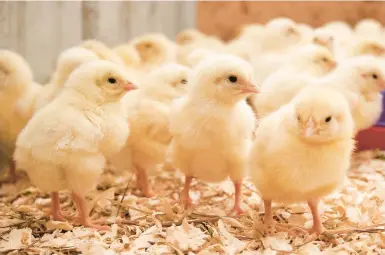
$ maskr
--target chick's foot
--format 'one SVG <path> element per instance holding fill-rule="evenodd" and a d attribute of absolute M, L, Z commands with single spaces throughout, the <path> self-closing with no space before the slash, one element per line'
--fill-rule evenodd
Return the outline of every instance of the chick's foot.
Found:
<path fill-rule="evenodd" d="M 189 209 L 192 205 L 192 202 L 190 197 L 189 195 L 190 185 L 193 178 L 194 177 L 188 176 L 186 176 L 185 179 L 185 183 L 184 188 L 181 193 L 180 198 L 180 202 L 182 206 L 187 209 L 188 207 Z"/>

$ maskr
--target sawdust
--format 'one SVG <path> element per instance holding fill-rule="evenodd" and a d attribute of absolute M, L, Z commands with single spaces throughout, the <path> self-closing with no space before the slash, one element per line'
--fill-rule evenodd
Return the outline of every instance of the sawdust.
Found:
<path fill-rule="evenodd" d="M 76 226 L 71 223 L 51 221 L 48 215 L 50 203 L 49 194 L 45 194 L 30 185 L 25 177 L 15 185 L 5 184 L 0 188 L 0 253 L 5 254 L 125 254 L 198 254 L 202 255 L 217 254 L 313 254 L 385 254 L 385 167 L 384 154 L 380 152 L 363 152 L 355 155 L 349 175 L 341 191 L 325 198 L 322 203 L 323 221 L 327 231 L 319 236 L 309 235 L 298 227 L 307 228 L 311 227 L 311 215 L 305 203 L 286 206 L 278 204 L 274 205 L 274 217 L 281 232 L 267 232 L 262 223 L 263 204 L 255 188 L 248 179 L 244 182 L 243 193 L 243 208 L 248 213 L 239 217 L 228 216 L 232 207 L 234 190 L 231 181 L 226 181 L 219 184 L 207 184 L 195 179 L 192 184 L 192 195 L 195 205 L 191 211 L 185 211 L 177 204 L 184 178 L 179 172 L 162 172 L 157 176 L 152 177 L 151 183 L 158 197 L 148 198 L 141 197 L 135 187 L 135 180 L 130 173 L 120 173 L 110 168 L 103 174 L 97 190 L 88 194 L 90 213 L 93 218 L 108 218 L 112 230 L 108 232 L 98 232 L 92 229 Z M 75 207 L 68 192 L 61 192 L 60 197 L 62 207 L 66 214 L 75 214 Z"/>

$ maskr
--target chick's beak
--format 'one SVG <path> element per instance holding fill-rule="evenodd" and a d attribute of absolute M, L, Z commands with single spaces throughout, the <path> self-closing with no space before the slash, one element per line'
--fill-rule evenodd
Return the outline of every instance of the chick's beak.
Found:
<path fill-rule="evenodd" d="M 254 94 L 259 93 L 259 90 L 256 85 L 248 81 L 245 80 L 240 82 L 240 90 L 244 93 L 250 93 Z"/>
<path fill-rule="evenodd" d="M 333 60 L 331 61 L 330 62 L 330 69 L 334 69 L 337 65 L 337 62 Z"/>
<path fill-rule="evenodd" d="M 132 83 L 130 82 L 126 82 L 128 83 L 124 83 L 123 86 L 124 90 L 128 91 L 137 89 L 138 87 Z"/>
<path fill-rule="evenodd" d="M 304 133 L 305 137 L 309 137 L 313 135 L 315 130 L 315 124 L 312 118 L 310 118 L 305 125 L 305 128 Z"/>

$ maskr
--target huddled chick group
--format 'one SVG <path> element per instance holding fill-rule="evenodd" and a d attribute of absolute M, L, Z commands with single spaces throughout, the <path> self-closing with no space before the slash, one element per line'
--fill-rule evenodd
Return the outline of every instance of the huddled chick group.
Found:
<path fill-rule="evenodd" d="M 0 112 L 0 148 L 10 159 L 10 175 L 14 177 L 15 167 L 26 171 L 32 183 L 42 191 L 52 193 L 52 219 L 62 221 L 69 219 L 60 211 L 59 190 L 70 190 L 78 211 L 77 217 L 70 219 L 85 226 L 107 231 L 103 220 L 91 221 L 86 206 L 85 194 L 96 186 L 107 161 L 115 166 L 135 173 L 138 187 L 146 197 L 154 195 L 147 179 L 159 165 L 169 165 L 185 174 L 185 184 L 179 200 L 186 207 L 193 205 L 188 191 L 193 177 L 208 182 L 219 182 L 229 178 L 233 181 L 235 190 L 233 214 L 242 214 L 241 197 L 242 179 L 250 175 L 264 201 L 266 226 L 273 226 L 272 202 L 307 202 L 313 215 L 313 232 L 321 233 L 323 228 L 318 208 L 320 199 L 341 187 L 348 171 L 356 133 L 373 125 L 378 119 L 382 110 L 382 92 L 385 86 L 385 29 L 375 20 L 363 20 L 353 29 L 344 22 L 332 22 L 315 29 L 286 18 L 277 18 L 265 24 L 253 24 L 242 27 L 237 38 L 227 43 L 193 29 L 187 29 L 177 35 L 175 42 L 158 33 L 142 35 L 112 49 L 97 40 L 88 40 L 61 53 L 50 81 L 44 87 L 34 81 L 30 67 L 22 57 L 8 50 L 0 50 L 0 101 L 4 107 Z"/>

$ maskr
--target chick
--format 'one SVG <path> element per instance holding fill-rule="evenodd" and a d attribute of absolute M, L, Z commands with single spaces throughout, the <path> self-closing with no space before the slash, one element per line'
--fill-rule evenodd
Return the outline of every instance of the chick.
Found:
<path fill-rule="evenodd" d="M 141 60 L 139 52 L 138 52 L 133 45 L 127 44 L 123 44 L 118 46 L 113 49 L 116 54 L 120 56 L 126 66 L 126 67 L 133 68 L 138 68 L 140 65 Z"/>
<path fill-rule="evenodd" d="M 124 65 L 123 61 L 114 51 L 109 48 L 103 43 L 99 41 L 95 40 L 85 40 L 80 46 L 93 52 L 102 60 L 106 60 L 119 65 Z"/>
<path fill-rule="evenodd" d="M 58 198 L 58 191 L 66 189 L 70 190 L 78 211 L 78 222 L 87 227 L 93 227 L 103 231 L 109 227 L 97 225 L 90 220 L 86 206 L 85 193 L 93 189 L 96 185 L 105 165 L 106 158 L 118 152 L 123 146 L 128 135 L 127 120 L 122 111 L 120 100 L 127 91 L 137 88 L 129 80 L 124 71 L 117 65 L 104 60 L 90 62 L 81 66 L 70 75 L 61 94 L 34 115 L 18 137 L 14 156 L 17 166 L 25 169 L 32 183 L 44 192 L 51 192 L 52 204 L 52 216 L 54 220 L 66 220 L 60 211 L 60 206 Z"/>
<path fill-rule="evenodd" d="M 348 54 L 344 57 L 346 58 L 363 55 L 369 55 L 381 57 L 385 57 L 385 43 L 379 40 L 375 39 L 361 39 L 363 40 L 358 40 L 354 41 L 347 53 Z"/>
<path fill-rule="evenodd" d="M 253 74 L 251 65 L 236 56 L 224 54 L 219 54 L 203 59 L 193 70 L 189 78 L 189 91 L 186 96 L 176 101 L 172 107 L 170 128 L 173 139 L 171 143 L 169 152 L 171 161 L 174 167 L 181 170 L 186 176 L 184 189 L 181 195 L 181 201 L 185 206 L 189 206 L 191 202 L 189 195 L 190 184 L 193 178 L 197 178 L 211 182 L 219 182 L 225 180 L 229 175 L 235 186 L 235 201 L 233 211 L 237 213 L 243 213 L 240 206 L 241 196 L 241 182 L 246 170 L 247 162 L 247 156 L 251 142 L 253 132 L 256 124 L 254 115 L 250 107 L 246 104 L 245 98 L 253 93 L 257 93 L 258 89 L 253 83 Z"/>
<path fill-rule="evenodd" d="M 179 45 L 185 45 L 198 42 L 198 41 L 203 40 L 206 36 L 206 35 L 195 29 L 185 29 L 177 34 L 176 39 L 176 43 Z"/>
<path fill-rule="evenodd" d="M 375 124 L 380 117 L 383 107 L 382 103 L 383 103 L 381 91 L 385 90 L 385 60 L 370 56 L 359 56 L 341 62 L 339 66 L 334 71 L 317 82 L 320 86 L 328 86 L 341 90 L 347 98 L 351 108 L 356 132 L 370 127 Z"/>
<path fill-rule="evenodd" d="M 41 86 L 33 82 L 33 74 L 27 62 L 17 53 L 7 50 L 0 50 L 0 104 L 7 108 L 1 111 L 0 112 L 0 146 L 4 152 L 5 155 L 10 159 L 9 163 L 10 179 L 13 183 L 16 179 L 15 165 L 12 159 L 14 149 L 17 136 L 24 127 L 32 115 L 36 95 L 41 91 Z"/>
<path fill-rule="evenodd" d="M 261 51 L 279 51 L 286 50 L 291 47 L 297 45 L 301 40 L 301 33 L 297 26 L 295 22 L 290 19 L 286 18 L 276 18 L 267 23 L 265 27 L 265 31 L 263 39 L 261 45 Z"/>
<path fill-rule="evenodd" d="M 328 48 L 332 53 L 334 50 L 334 36 L 329 30 L 319 28 L 321 29 L 315 29 L 313 33 L 312 39 L 312 43 Z"/>
<path fill-rule="evenodd" d="M 251 104 L 253 108 L 257 113 L 258 117 L 261 118 L 271 113 L 290 101 L 299 91 L 313 81 L 314 77 L 322 76 L 328 73 L 335 68 L 336 63 L 331 54 L 326 48 L 319 46 L 309 45 L 301 48 L 294 56 L 292 61 L 288 61 L 286 64 L 266 78 L 262 84 L 261 89 L 261 93 L 250 98 Z"/>
<path fill-rule="evenodd" d="M 151 196 L 152 192 L 148 184 L 148 174 L 158 165 L 163 164 L 166 160 L 166 152 L 172 138 L 169 129 L 169 120 L 171 101 L 185 94 L 187 87 L 187 77 L 189 73 L 189 68 L 175 64 L 167 64 L 152 71 L 146 78 L 141 85 L 135 100 L 125 101 L 132 96 L 128 95 L 123 99 L 129 114 L 130 130 L 130 135 L 123 150 L 110 161 L 121 169 L 127 169 L 132 170 L 136 173 L 137 181 L 137 187 L 142 191 L 145 196 Z"/>
<path fill-rule="evenodd" d="M 285 55 L 276 53 L 265 54 L 259 58 L 252 61 L 252 64 L 256 74 L 256 78 L 257 82 L 264 84 L 265 79 L 275 72 L 279 72 L 280 75 L 290 72 L 295 73 L 297 72 L 308 73 L 314 76 L 321 76 L 325 74 L 336 66 L 336 63 L 330 51 L 326 48 L 318 45 L 311 44 L 299 48 L 296 50 Z"/>
<path fill-rule="evenodd" d="M 382 34 L 384 31 L 384 29 L 382 25 L 379 21 L 372 19 L 363 19 L 357 23 L 354 30 L 355 34 L 361 37 L 370 38 L 379 38 Z"/>
<path fill-rule="evenodd" d="M 191 67 L 192 68 L 199 64 L 203 59 L 211 55 L 216 54 L 217 54 L 215 51 L 207 49 L 201 48 L 203 49 L 197 49 L 192 52 L 191 53 L 188 57 L 187 60 L 187 66 Z"/>
<path fill-rule="evenodd" d="M 140 56 L 141 62 L 141 68 L 148 70 L 155 68 L 163 64 L 174 62 L 176 58 L 177 45 L 162 34 L 154 33 L 146 34 L 136 38 L 129 43 L 134 46 Z"/>
<path fill-rule="evenodd" d="M 50 82 L 46 85 L 44 87 L 39 95 L 37 96 L 35 106 L 35 111 L 40 109 L 48 103 L 52 101 L 61 91 L 66 81 L 72 72 L 81 65 L 88 62 L 99 60 L 98 56 L 91 51 L 80 47 L 74 47 L 69 49 L 68 49 L 61 53 L 57 62 L 56 70 L 55 71 Z"/>
<path fill-rule="evenodd" d="M 334 191 L 342 185 L 349 167 L 351 154 L 354 148 L 353 131 L 354 124 L 350 112 L 349 106 L 343 95 L 337 91 L 329 88 L 317 87 L 308 87 L 300 92 L 290 103 L 260 121 L 250 155 L 251 161 L 251 172 L 252 178 L 264 201 L 265 209 L 265 224 L 271 224 L 273 219 L 271 208 L 272 201 L 288 203 L 307 201 L 313 216 L 313 225 L 312 232 L 321 233 L 323 228 L 318 209 L 319 200 Z M 278 161 L 276 155 L 280 156 Z"/>

